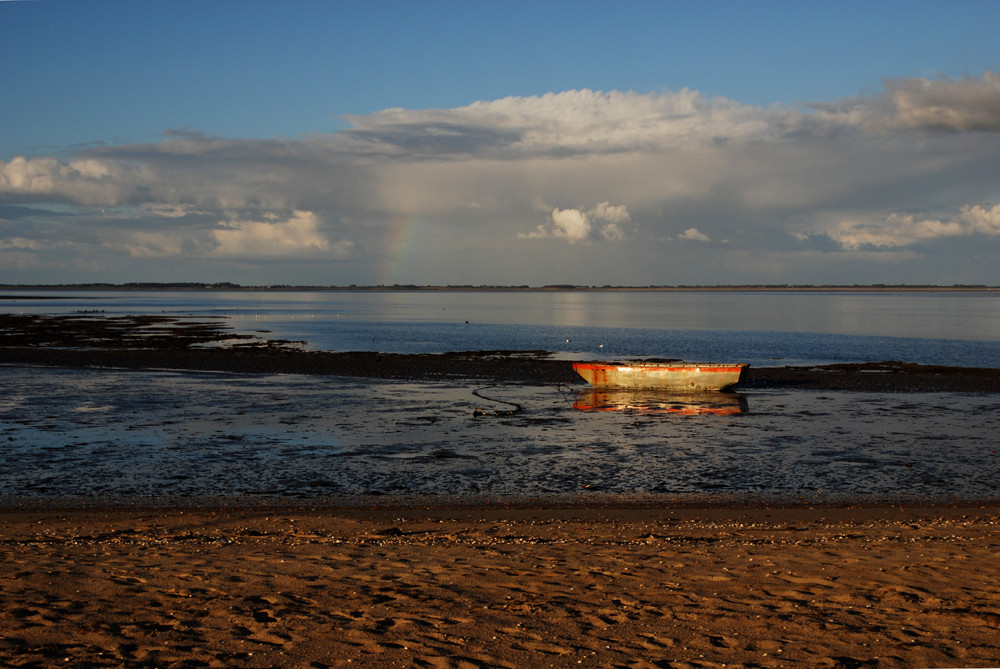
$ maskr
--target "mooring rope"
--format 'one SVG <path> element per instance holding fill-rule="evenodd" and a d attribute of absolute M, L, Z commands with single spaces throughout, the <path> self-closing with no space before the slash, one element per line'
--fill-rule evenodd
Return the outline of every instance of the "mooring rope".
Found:
<path fill-rule="evenodd" d="M 477 389 L 472 391 L 473 395 L 481 399 L 492 402 L 508 405 L 514 407 L 514 409 L 502 411 L 500 410 L 495 410 L 491 412 L 485 409 L 476 408 L 473 413 L 476 418 L 488 415 L 501 416 L 511 416 L 523 410 L 522 405 L 514 402 L 488 397 L 480 393 L 491 388 L 497 388 L 497 386 L 488 386 L 483 388 Z"/>

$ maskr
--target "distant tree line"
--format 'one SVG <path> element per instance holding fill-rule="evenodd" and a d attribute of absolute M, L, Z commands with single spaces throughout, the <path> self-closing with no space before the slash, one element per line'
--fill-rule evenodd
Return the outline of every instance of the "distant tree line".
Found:
<path fill-rule="evenodd" d="M 452 291 L 788 291 L 816 292 L 823 291 L 961 291 L 998 290 L 1000 287 L 981 284 L 924 285 L 910 284 L 855 284 L 849 285 L 827 284 L 772 284 L 660 285 L 634 286 L 551 284 L 541 286 L 517 285 L 474 285 L 470 284 L 428 285 L 405 284 L 377 285 L 295 285 L 289 284 L 245 285 L 229 282 L 129 282 L 119 284 L 107 283 L 45 284 L 12 284 L 0 285 L 0 289 L 15 290 L 142 290 L 153 291 L 160 290 L 183 291 L 191 290 L 278 291 Z"/>

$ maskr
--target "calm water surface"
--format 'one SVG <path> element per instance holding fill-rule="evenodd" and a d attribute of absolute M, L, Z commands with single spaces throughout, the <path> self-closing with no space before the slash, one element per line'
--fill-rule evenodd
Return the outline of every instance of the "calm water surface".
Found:
<path fill-rule="evenodd" d="M 697 361 L 736 360 L 758 365 L 810 364 L 894 359 L 931 364 L 1000 367 L 1000 293 L 957 293 L 583 292 L 481 292 L 417 291 L 215 292 L 117 291 L 113 292 L 17 293 L 18 299 L 0 299 L 0 307 L 10 312 L 61 313 L 97 309 L 109 314 L 161 313 L 200 316 L 226 316 L 231 327 L 241 332 L 304 341 L 313 349 L 344 351 L 355 350 L 418 353 L 491 349 L 548 350 L 569 358 L 671 357 Z"/>

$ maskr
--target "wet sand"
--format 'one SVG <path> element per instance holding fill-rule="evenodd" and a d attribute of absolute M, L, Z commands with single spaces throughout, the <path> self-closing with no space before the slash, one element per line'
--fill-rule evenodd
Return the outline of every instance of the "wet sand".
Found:
<path fill-rule="evenodd" d="M 512 504 L 431 506 L 417 499 L 312 508 L 75 508 L 0 512 L 0 666 L 314 667 L 348 666 L 522 667 L 527 666 L 699 667 L 966 667 L 995 665 L 1000 641 L 1000 504 L 774 506 L 609 504 L 582 495 L 576 504 Z M 62 366 L 310 373 L 430 380 L 455 377 L 562 384 L 568 365 L 539 354 L 483 352 L 445 356 L 387 356 L 376 354 L 312 354 L 269 342 L 235 349 L 151 348 L 12 342 L 0 336 L 0 363 Z M 859 390 L 1000 392 L 1000 371 L 879 364 L 825 368 L 753 370 L 748 387 Z"/>
<path fill-rule="evenodd" d="M 997 506 L 838 508 L 575 508 L 300 510 L 100 511 L 0 514 L 0 629 L 0 664 L 7 666 L 437 666 L 448 667 L 600 666 L 619 667 L 961 667 L 994 665 L 1000 638 L 1000 575 L 994 559 L 1000 550 Z"/>
<path fill-rule="evenodd" d="M 593 494 L 658 497 L 672 503 L 679 500 L 924 503 L 1000 499 L 997 395 L 964 393 L 888 393 L 759 389 L 703 397 L 628 393 L 592 393 L 582 388 L 462 379 L 419 381 L 298 375 L 0 366 L 0 507 L 127 505 L 202 505 L 222 502 L 245 505 L 334 504 L 355 496 L 431 499 L 556 499 Z"/>

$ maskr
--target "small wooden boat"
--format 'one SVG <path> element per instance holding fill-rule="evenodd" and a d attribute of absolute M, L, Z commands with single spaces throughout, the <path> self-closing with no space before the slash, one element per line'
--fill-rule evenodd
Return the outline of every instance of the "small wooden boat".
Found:
<path fill-rule="evenodd" d="M 661 389 L 681 391 L 709 391 L 724 390 L 736 384 L 744 377 L 748 364 L 742 363 L 624 362 L 578 362 L 573 364 L 574 370 L 593 386 L 602 388 Z"/>

